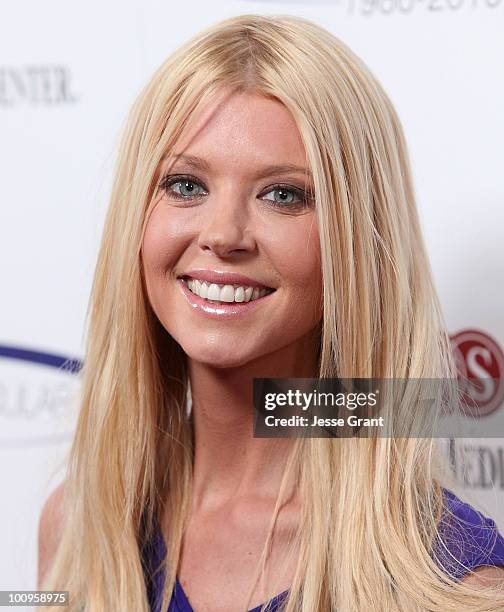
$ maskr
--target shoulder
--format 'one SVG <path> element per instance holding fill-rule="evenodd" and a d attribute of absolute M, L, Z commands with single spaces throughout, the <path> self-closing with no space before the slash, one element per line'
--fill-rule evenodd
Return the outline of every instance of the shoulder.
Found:
<path fill-rule="evenodd" d="M 504 589 L 504 567 L 487 566 L 477 567 L 474 572 L 465 576 L 461 581 L 465 584 L 476 587 L 500 587 Z"/>
<path fill-rule="evenodd" d="M 65 482 L 56 487 L 44 502 L 40 516 L 38 527 L 38 577 L 37 581 L 38 589 L 41 585 L 42 580 L 50 566 L 55 555 L 61 534 L 61 529 L 63 521 L 63 503 L 65 491 Z"/>
<path fill-rule="evenodd" d="M 457 580 L 474 581 L 478 575 L 481 580 L 488 576 L 494 580 L 501 575 L 501 581 L 504 576 L 504 539 L 495 522 L 490 518 L 478 511 L 468 503 L 463 501 L 448 489 L 443 489 L 444 504 L 442 517 L 438 527 L 438 534 L 434 547 L 434 553 L 437 561 L 444 570 Z"/>

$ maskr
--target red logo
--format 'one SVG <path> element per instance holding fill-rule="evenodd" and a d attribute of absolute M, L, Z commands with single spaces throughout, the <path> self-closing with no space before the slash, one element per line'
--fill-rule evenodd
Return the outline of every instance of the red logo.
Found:
<path fill-rule="evenodd" d="M 463 381 L 462 386 L 464 393 L 464 412 L 476 417 L 486 416 L 496 411 L 504 403 L 504 352 L 492 337 L 482 331 L 473 329 L 460 332 L 450 337 L 459 374 L 459 378 Z"/>

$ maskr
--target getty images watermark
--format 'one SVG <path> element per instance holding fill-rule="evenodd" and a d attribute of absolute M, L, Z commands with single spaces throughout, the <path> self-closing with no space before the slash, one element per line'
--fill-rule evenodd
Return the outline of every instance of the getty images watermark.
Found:
<path fill-rule="evenodd" d="M 473 398 L 478 396 L 478 380 L 458 379 L 377 379 L 361 378 L 357 379 L 325 378 L 257 378 L 253 382 L 254 420 L 254 437 L 435 437 L 446 438 L 469 437 L 502 437 L 504 433 L 504 405 L 490 416 L 478 416 Z"/>

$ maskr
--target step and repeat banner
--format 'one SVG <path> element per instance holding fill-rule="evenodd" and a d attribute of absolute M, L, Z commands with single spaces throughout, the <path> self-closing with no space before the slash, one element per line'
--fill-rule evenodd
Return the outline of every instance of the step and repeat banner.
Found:
<path fill-rule="evenodd" d="M 44 500 L 61 479 L 78 409 L 76 373 L 83 357 L 85 315 L 109 191 L 120 130 L 136 94 L 167 55 L 196 32 L 220 19 L 243 13 L 301 15 L 325 26 L 361 56 L 380 80 L 397 109 L 407 137 L 423 230 L 457 361 L 463 375 L 480 381 L 475 418 L 488 419 L 503 409 L 504 339 L 504 181 L 502 171 L 504 84 L 501 71 L 504 60 L 504 0 L 307 0 L 217 1 L 119 0 L 78 2 L 19 0 L 0 6 L 0 254 L 1 286 L 0 317 L 0 486 L 3 493 L 0 511 L 0 590 L 36 588 L 38 519 Z M 504 531 L 504 440 L 495 438 L 446 441 L 458 493 L 494 519 Z"/>

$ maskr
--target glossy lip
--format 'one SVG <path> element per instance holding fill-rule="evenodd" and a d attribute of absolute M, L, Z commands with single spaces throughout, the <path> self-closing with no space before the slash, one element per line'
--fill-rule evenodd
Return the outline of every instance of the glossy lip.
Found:
<path fill-rule="evenodd" d="M 182 278 L 178 278 L 177 283 L 193 310 L 193 311 L 203 315 L 219 319 L 233 319 L 238 316 L 242 316 L 250 312 L 265 303 L 275 292 L 270 293 L 262 297 L 252 301 L 239 303 L 235 302 L 227 303 L 214 303 L 203 298 L 191 292 L 188 287 L 186 281 Z"/>
<path fill-rule="evenodd" d="M 226 284 L 243 286 L 247 286 L 263 288 L 273 288 L 247 276 L 233 272 L 227 272 L 223 271 L 198 268 L 199 269 L 194 269 L 178 276 L 179 279 L 189 277 L 202 281 L 224 285 Z"/>

